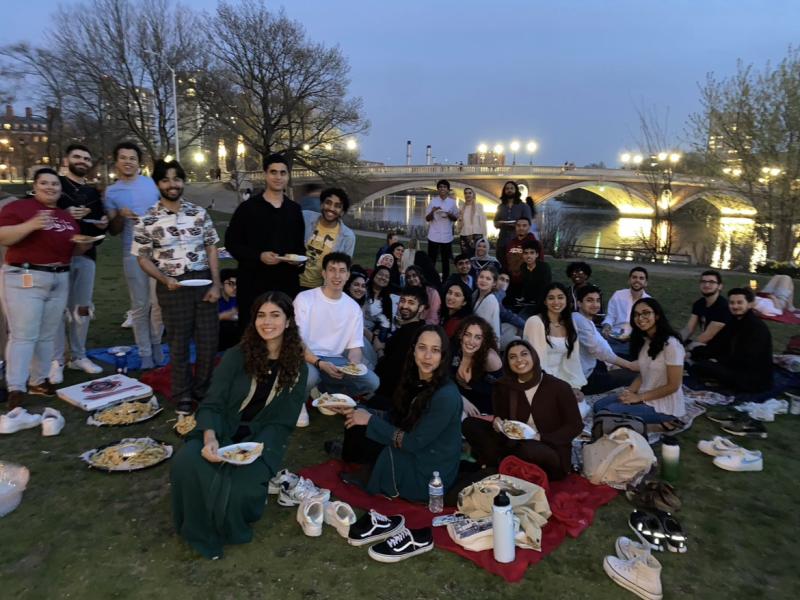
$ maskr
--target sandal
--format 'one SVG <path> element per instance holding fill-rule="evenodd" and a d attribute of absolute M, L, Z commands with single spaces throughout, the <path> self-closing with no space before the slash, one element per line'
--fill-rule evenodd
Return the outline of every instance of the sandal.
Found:
<path fill-rule="evenodd" d="M 667 512 L 673 512 L 678 511 L 681 507 L 681 502 L 675 491 L 674 487 L 665 481 L 655 480 L 650 480 L 643 482 L 635 487 L 629 487 L 626 491 L 626 498 L 638 508 L 649 509 L 655 509 Z"/>
<path fill-rule="evenodd" d="M 655 515 L 645 511 L 635 510 L 629 516 L 628 523 L 631 528 L 650 549 L 656 551 L 663 552 L 666 536 L 660 520 Z"/>

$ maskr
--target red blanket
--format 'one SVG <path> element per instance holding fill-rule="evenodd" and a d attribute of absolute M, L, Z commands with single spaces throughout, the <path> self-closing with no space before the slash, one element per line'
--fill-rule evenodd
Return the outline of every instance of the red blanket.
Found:
<path fill-rule="evenodd" d="M 517 582 L 524 577 L 528 565 L 537 563 L 560 545 L 568 534 L 572 537 L 576 537 L 591 525 L 596 509 L 609 502 L 617 495 L 617 491 L 607 486 L 598 486 L 575 474 L 570 474 L 566 479 L 549 484 L 541 470 L 516 458 L 510 457 L 501 464 L 500 472 L 538 483 L 546 490 L 552 513 L 550 520 L 543 530 L 542 552 L 517 548 L 515 561 L 508 564 L 499 563 L 494 560 L 492 551 L 473 552 L 466 550 L 450 539 L 445 527 L 434 527 L 434 540 L 437 547 L 459 554 L 494 574 L 499 575 L 510 582 Z M 428 511 L 427 506 L 402 500 L 370 495 L 356 486 L 346 484 L 340 480 L 339 473 L 347 468 L 341 461 L 333 460 L 301 470 L 301 475 L 312 480 L 318 486 L 329 489 L 339 499 L 364 510 L 373 509 L 383 514 L 404 514 L 408 528 L 430 527 L 433 515 Z M 455 512 L 455 508 L 445 508 L 445 513 Z"/>
<path fill-rule="evenodd" d="M 800 311 L 793 313 L 785 310 L 781 315 L 775 316 L 767 316 L 760 313 L 757 313 L 759 317 L 766 320 L 770 320 L 786 324 L 800 324 Z"/>

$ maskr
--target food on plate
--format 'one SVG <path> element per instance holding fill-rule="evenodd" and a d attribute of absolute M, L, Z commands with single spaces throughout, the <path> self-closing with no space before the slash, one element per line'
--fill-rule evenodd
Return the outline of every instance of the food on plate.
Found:
<path fill-rule="evenodd" d="M 184 436 L 193 430 L 196 426 L 196 420 L 194 415 L 179 415 L 176 423 L 174 428 L 179 435 Z"/>
<path fill-rule="evenodd" d="M 301 260 L 301 256 L 296 254 L 286 254 L 285 256 L 286 260 L 291 261 L 296 261 L 294 262 Z"/>
<path fill-rule="evenodd" d="M 352 406 L 352 402 L 342 397 L 338 397 L 327 393 L 324 393 L 317 398 L 317 406 L 332 407 L 347 407 Z"/>
<path fill-rule="evenodd" d="M 235 462 L 244 463 L 253 460 L 262 454 L 263 450 L 263 444 L 258 443 L 254 448 L 236 447 L 227 450 L 223 450 L 220 455 L 226 460 Z"/>
<path fill-rule="evenodd" d="M 354 363 L 350 363 L 339 368 L 339 371 L 349 375 L 353 375 L 357 376 L 363 374 L 363 370 L 362 366 Z"/>
<path fill-rule="evenodd" d="M 524 430 L 519 423 L 512 421 L 508 420 L 503 423 L 503 430 L 506 435 L 511 438 L 518 439 L 524 439 L 525 435 Z"/>
<path fill-rule="evenodd" d="M 168 448 L 149 438 L 134 440 L 125 440 L 97 451 L 88 458 L 88 462 L 93 466 L 103 469 L 112 470 L 131 470 L 138 469 L 153 465 L 168 457 Z"/>
<path fill-rule="evenodd" d="M 93 415 L 94 421 L 106 425 L 126 425 L 138 422 L 154 414 L 159 408 L 157 404 L 149 401 L 145 402 L 139 401 L 128 401 L 110 407 L 100 411 Z"/>

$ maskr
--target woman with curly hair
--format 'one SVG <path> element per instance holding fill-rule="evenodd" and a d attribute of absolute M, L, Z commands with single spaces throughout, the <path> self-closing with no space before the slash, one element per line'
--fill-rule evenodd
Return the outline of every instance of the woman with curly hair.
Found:
<path fill-rule="evenodd" d="M 307 369 L 303 356 L 303 346 L 296 323 L 291 299 L 283 292 L 267 292 L 253 302 L 250 322 L 239 345 L 228 350 L 214 373 L 210 389 L 196 414 L 197 427 L 187 435 L 187 442 L 172 461 L 171 475 L 173 515 L 177 531 L 194 549 L 207 558 L 221 558 L 224 544 L 238 544 L 250 542 L 253 536 L 251 526 L 263 513 L 269 481 L 281 467 L 289 436 L 294 429 L 305 398 Z M 261 456 L 250 465 L 238 466 L 222 462 L 217 453 L 220 447 L 239 442 L 260 442 L 265 445 Z"/>
<path fill-rule="evenodd" d="M 462 397 L 464 411 L 467 416 L 474 416 L 491 411 L 492 384 L 502 376 L 502 361 L 499 355 L 497 339 L 490 325 L 480 316 L 472 315 L 462 321 L 453 339 L 454 347 L 452 366 L 452 373 Z"/>
<path fill-rule="evenodd" d="M 390 291 L 391 270 L 383 266 L 378 266 L 374 270 L 366 285 L 366 298 L 362 306 L 364 321 L 365 338 L 373 342 L 382 327 L 386 332 L 390 329 L 394 311 L 394 300 Z"/>
<path fill-rule="evenodd" d="M 641 418 L 648 424 L 660 425 L 663 431 L 668 432 L 682 427 L 683 423 L 679 418 L 686 414 L 685 399 L 682 391 L 683 371 L 685 351 L 679 335 L 670 325 L 660 304 L 654 298 L 646 297 L 638 300 L 632 307 L 630 321 L 632 329 L 630 341 L 631 354 L 638 357 L 639 376 L 618 396 L 608 396 L 594 403 L 594 412 L 604 409 L 632 414 Z"/>
<path fill-rule="evenodd" d="M 449 377 L 449 341 L 441 326 L 425 325 L 417 333 L 407 356 L 402 376 L 394 397 L 392 410 L 385 414 L 360 408 L 345 411 L 347 428 L 342 455 L 344 460 L 368 465 L 369 475 L 363 474 L 361 478 L 350 476 L 344 480 L 353 483 L 364 484 L 368 492 L 420 502 L 428 500 L 428 484 L 434 471 L 438 471 L 444 484 L 445 492 L 454 484 L 457 475 L 461 450 L 461 423 L 462 403 L 458 389 Z"/>

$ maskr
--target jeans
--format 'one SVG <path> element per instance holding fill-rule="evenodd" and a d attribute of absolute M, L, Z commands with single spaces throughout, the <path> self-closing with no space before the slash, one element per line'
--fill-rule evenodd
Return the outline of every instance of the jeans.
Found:
<path fill-rule="evenodd" d="M 676 418 L 672 415 L 669 415 L 657 412 L 654 408 L 644 403 L 636 404 L 623 404 L 614 394 L 603 398 L 594 403 L 593 410 L 596 413 L 601 410 L 608 410 L 615 413 L 624 413 L 641 418 L 647 424 L 657 424 L 670 421 Z"/>
<path fill-rule="evenodd" d="M 139 350 L 140 356 L 152 356 L 152 345 L 160 345 L 163 332 L 163 325 L 160 308 L 155 293 L 155 279 L 150 278 L 141 268 L 136 257 L 132 255 L 123 256 L 123 269 L 128 287 L 131 305 L 134 338 Z"/>
<path fill-rule="evenodd" d="M 77 307 L 84 307 L 93 309 L 92 301 L 96 267 L 95 260 L 82 256 L 73 256 L 71 263 L 71 269 L 69 275 L 69 291 L 67 305 L 66 331 L 63 323 L 58 327 L 54 341 L 54 351 L 53 360 L 58 360 L 63 366 L 65 355 L 65 346 L 68 337 L 71 360 L 78 360 L 86 357 L 86 340 L 88 335 L 90 315 L 83 316 L 78 314 Z"/>
<path fill-rule="evenodd" d="M 336 393 L 342 393 L 352 397 L 371 395 L 378 387 L 380 382 L 377 376 L 372 370 L 368 370 L 366 374 L 360 376 L 344 375 L 342 379 L 335 379 L 317 369 L 313 364 L 308 364 L 308 378 L 306 388 L 307 396 L 312 388 L 317 387 L 321 392 Z M 334 357 L 321 357 L 320 359 L 338 366 L 344 366 L 350 361 L 342 356 Z"/>
<path fill-rule="evenodd" d="M 607 338 L 607 341 L 613 352 L 618 356 L 627 360 L 635 360 L 637 357 L 631 357 L 630 350 L 630 340 L 623 341 L 612 338 Z"/>
<path fill-rule="evenodd" d="M 69 292 L 69 272 L 53 273 L 32 270 L 28 272 L 32 279 L 33 287 L 23 288 L 24 269 L 5 265 L 2 268 L 3 287 L 2 302 L 10 330 L 6 354 L 7 370 L 6 374 L 7 386 L 10 391 L 26 391 L 28 379 L 34 385 L 41 384 L 47 377 L 53 356 L 54 338 L 62 320 Z"/>
<path fill-rule="evenodd" d="M 452 242 L 440 243 L 428 240 L 428 248 L 427 253 L 435 269 L 438 256 L 441 251 L 442 258 L 442 281 L 446 281 L 449 276 L 450 270 L 450 263 L 452 259 Z"/>

